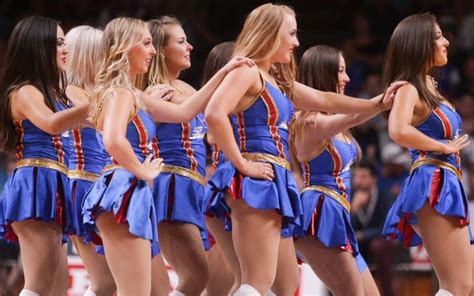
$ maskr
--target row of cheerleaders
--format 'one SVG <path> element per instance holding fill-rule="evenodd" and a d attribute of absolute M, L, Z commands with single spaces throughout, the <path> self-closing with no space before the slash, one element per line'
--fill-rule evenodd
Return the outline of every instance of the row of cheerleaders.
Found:
<path fill-rule="evenodd" d="M 215 144 L 210 143 L 212 164 L 210 179 L 206 180 L 206 147 L 205 138 L 207 127 L 204 115 L 199 113 L 188 123 L 157 123 L 153 117 L 137 104 L 127 124 L 125 136 L 139 161 L 144 162 L 150 156 L 164 159 L 159 175 L 150 183 L 138 178 L 108 154 L 103 141 L 104 134 L 91 127 L 76 128 L 56 135 L 50 134 L 39 128 L 28 119 L 14 120 L 17 142 L 16 149 L 17 167 L 8 180 L 0 200 L 0 237 L 10 241 L 18 240 L 11 223 L 33 219 L 62 225 L 64 235 L 76 235 L 86 243 L 103 244 L 97 226 L 97 218 L 104 213 L 112 213 L 116 223 L 127 225 L 129 232 L 135 236 L 150 241 L 153 255 L 159 254 L 158 224 L 179 222 L 199 227 L 204 248 L 209 248 L 209 243 L 205 220 L 206 215 L 223 219 L 227 231 L 232 231 L 232 212 L 227 195 L 233 200 L 243 200 L 248 207 L 261 210 L 273 210 L 281 216 L 281 237 L 314 237 L 326 247 L 337 247 L 351 253 L 356 259 L 359 270 L 363 271 L 368 267 L 359 253 L 356 236 L 350 222 L 350 166 L 357 160 L 358 149 L 355 141 L 335 136 L 328 138 L 321 152 L 299 163 L 304 186 L 300 193 L 290 166 L 289 128 L 295 115 L 294 104 L 272 79 L 258 71 L 262 87 L 258 95 L 239 111 L 228 115 L 236 145 L 245 160 L 270 164 L 272 169 L 272 180 L 251 177 L 241 173 Z M 460 181 L 461 175 L 460 161 L 458 153 L 440 154 L 411 149 L 412 169 L 395 203 L 388 214 L 383 234 L 392 238 L 402 239 L 407 247 L 420 244 L 421 240 L 411 227 L 416 221 L 416 213 L 428 202 L 439 214 L 460 218 L 463 225 L 468 223 L 468 204 Z M 462 119 L 448 103 L 441 103 L 430 112 L 425 120 L 415 127 L 418 132 L 441 142 L 452 141 L 461 134 Z M 73 106 L 58 99 L 54 107 L 58 113 Z"/>
<path fill-rule="evenodd" d="M 1 235 L 5 240 L 15 241 L 16 237 L 10 226 L 11 222 L 32 219 L 57 222 L 64 226 L 64 234 L 74 234 L 101 245 L 95 226 L 95 218 L 103 211 L 113 211 L 117 223 L 128 223 L 131 234 L 150 240 L 157 247 L 157 225 L 165 221 L 176 221 L 195 224 L 201 230 L 204 246 L 209 247 L 204 215 L 226 219 L 226 230 L 231 231 L 230 209 L 224 198 L 227 192 L 235 199 L 243 198 L 250 207 L 277 210 L 284 218 L 282 235 L 313 235 L 326 246 L 348 248 L 356 257 L 361 272 L 367 267 L 359 253 L 355 233 L 350 223 L 350 166 L 357 157 L 356 143 L 343 141 L 334 137 L 328 141 L 324 151 L 317 156 L 301 164 L 304 180 L 304 188 L 300 194 L 290 169 L 287 135 L 287 125 L 293 116 L 293 107 L 286 95 L 267 82 L 262 93 L 249 108 L 231 116 L 236 141 L 247 159 L 272 163 L 275 174 L 274 181 L 258 180 L 241 175 L 215 144 L 211 145 L 212 175 L 208 182 L 205 181 L 206 167 L 206 145 L 204 139 L 207 128 L 203 115 L 199 113 L 190 123 L 172 124 L 156 124 L 146 112 L 139 110 L 127 126 L 127 136 L 137 157 L 142 161 L 150 154 L 164 159 L 164 163 L 152 186 L 138 179 L 108 156 L 101 139 L 101 134 L 92 128 L 73 129 L 60 135 L 50 135 L 39 129 L 28 120 L 14 121 L 20 139 L 17 151 L 17 168 L 7 182 L 1 201 Z M 425 201 L 417 196 L 431 197 L 429 201 L 440 213 L 467 218 L 467 200 L 457 201 L 438 198 L 447 195 L 465 196 L 460 183 L 460 161 L 457 155 L 440 156 L 412 150 L 412 171 L 388 217 L 384 233 L 393 237 L 403 238 L 406 246 L 421 244 L 420 238 L 409 228 L 409 220 L 414 218 L 411 214 L 422 207 Z M 461 117 L 450 107 L 443 104 L 434 110 L 423 124 L 416 128 L 422 132 L 438 140 L 452 139 L 461 128 Z M 442 185 L 435 201 L 430 194 L 431 179 L 437 167 L 442 167 Z M 67 107 L 58 104 L 59 111 Z M 160 251 L 154 247 L 154 254 Z"/>

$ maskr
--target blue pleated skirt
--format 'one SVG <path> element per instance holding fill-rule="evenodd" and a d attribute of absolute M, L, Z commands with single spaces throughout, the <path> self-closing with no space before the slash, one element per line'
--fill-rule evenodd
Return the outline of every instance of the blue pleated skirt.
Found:
<path fill-rule="evenodd" d="M 12 222 L 22 221 L 31 219 L 58 224 L 62 226 L 63 235 L 74 234 L 73 213 L 69 181 L 68 177 L 64 174 L 54 169 L 39 167 L 22 167 L 14 170 L 13 174 L 9 177 L 5 185 L 4 190 L 0 198 L 0 237 L 9 241 L 17 241 L 17 237 L 10 226 Z"/>
<path fill-rule="evenodd" d="M 402 241 L 405 246 L 415 246 L 422 243 L 421 237 L 416 234 L 411 226 L 418 223 L 416 213 L 428 202 L 435 211 L 442 215 L 459 218 L 461 226 L 469 223 L 469 215 L 468 200 L 461 182 L 455 174 L 448 170 L 440 168 L 439 175 L 440 179 L 438 184 L 432 182 L 436 171 L 438 168 L 434 166 L 425 165 L 417 168 L 404 182 L 399 195 L 392 206 L 387 216 L 383 231 L 383 235 L 393 239 L 398 239 Z M 432 190 L 432 186 L 438 186 L 440 191 L 433 194 Z"/>
<path fill-rule="evenodd" d="M 160 173 L 154 181 L 153 192 L 154 203 L 156 211 L 157 223 L 168 222 L 178 222 L 194 224 L 199 228 L 205 249 L 209 249 L 209 243 L 205 223 L 204 211 L 206 207 L 205 192 L 204 186 L 191 178 L 177 174 L 167 173 Z"/>
<path fill-rule="evenodd" d="M 129 232 L 136 236 L 150 241 L 152 245 L 152 254 L 155 255 L 159 252 L 158 245 L 157 225 L 156 214 L 151 188 L 149 184 L 144 181 L 138 179 L 133 174 L 122 168 L 117 168 L 106 172 L 99 177 L 85 196 L 83 201 L 82 208 L 83 223 L 85 234 L 85 241 L 93 241 L 95 244 L 102 245 L 96 226 L 96 218 L 103 212 L 112 212 L 117 223 L 123 223 L 128 225 Z"/>
<path fill-rule="evenodd" d="M 340 247 L 348 251 L 352 252 L 354 256 L 358 256 L 359 250 L 355 232 L 351 224 L 350 218 L 350 214 L 341 204 L 331 197 L 321 192 L 313 190 L 308 190 L 301 193 L 301 200 L 303 211 L 303 218 L 302 227 L 297 228 L 295 232 L 297 236 L 305 236 L 310 235 L 317 239 L 327 247 Z"/>

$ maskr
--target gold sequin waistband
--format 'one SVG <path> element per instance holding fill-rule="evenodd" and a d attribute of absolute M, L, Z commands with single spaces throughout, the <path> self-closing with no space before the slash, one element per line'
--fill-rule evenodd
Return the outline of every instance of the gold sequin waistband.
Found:
<path fill-rule="evenodd" d="M 123 167 L 117 164 L 112 164 L 108 165 L 104 166 L 104 167 L 102 171 L 102 173 L 105 173 L 112 170 L 117 169 L 124 169 Z"/>
<path fill-rule="evenodd" d="M 349 212 L 350 212 L 351 207 L 350 203 L 346 198 L 336 191 L 334 189 L 323 186 L 315 185 L 312 186 L 304 187 L 303 192 L 312 190 L 313 191 L 318 191 L 323 193 L 329 196 L 335 200 L 340 204 Z"/>
<path fill-rule="evenodd" d="M 41 167 L 56 170 L 66 175 L 67 175 L 68 171 L 66 165 L 57 161 L 52 160 L 48 159 L 38 158 L 30 158 L 26 159 L 22 159 L 17 161 L 16 166 L 17 168 L 28 167 Z"/>
<path fill-rule="evenodd" d="M 448 162 L 442 160 L 431 158 L 425 158 L 417 160 L 412 164 L 410 171 L 410 174 L 417 168 L 424 165 L 430 165 L 442 168 L 452 172 L 453 173 L 461 180 L 462 178 L 462 171 L 455 166 Z"/>
<path fill-rule="evenodd" d="M 84 171 L 74 170 L 69 170 L 67 174 L 70 179 L 79 179 L 86 180 L 92 182 L 94 182 L 100 175 L 98 174 Z"/>
<path fill-rule="evenodd" d="M 262 153 L 243 153 L 242 156 L 248 160 L 252 161 L 269 162 L 280 166 L 290 171 L 290 169 L 291 171 L 290 164 L 287 160 L 270 154 Z"/>
<path fill-rule="evenodd" d="M 206 182 L 205 178 L 197 172 L 194 171 L 189 169 L 178 166 L 170 165 L 163 165 L 161 168 L 161 173 L 165 173 L 176 174 L 183 176 L 188 177 L 196 181 L 202 185 L 205 186 Z"/>

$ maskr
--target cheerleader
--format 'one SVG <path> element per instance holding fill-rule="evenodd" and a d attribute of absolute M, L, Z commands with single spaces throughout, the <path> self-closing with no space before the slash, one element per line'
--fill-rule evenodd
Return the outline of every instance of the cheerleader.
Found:
<path fill-rule="evenodd" d="M 433 15 L 426 13 L 409 16 L 401 21 L 395 29 L 389 41 L 384 66 L 383 77 L 385 84 L 394 79 L 403 79 L 410 82 L 398 90 L 388 121 L 389 135 L 397 144 L 409 148 L 412 159 L 410 176 L 404 181 L 400 193 L 388 214 L 384 227 L 383 234 L 393 239 L 400 239 L 405 246 L 414 246 L 423 243 L 427 251 L 439 282 L 438 296 L 451 295 L 468 295 L 472 288 L 473 279 L 472 248 L 470 244 L 468 199 L 461 183 L 462 176 L 459 151 L 469 144 L 468 135 L 462 135 L 462 119 L 449 101 L 439 93 L 436 82 L 431 75 L 433 68 L 445 66 L 448 60 L 447 53 L 449 45 Z"/>
<path fill-rule="evenodd" d="M 223 196 L 227 194 L 235 171 L 231 163 L 227 160 L 222 152 L 217 146 L 211 134 L 207 132 L 207 141 L 210 147 L 211 153 L 211 165 L 209 173 L 210 177 L 205 191 L 206 209 L 206 225 L 210 233 L 210 237 L 214 238 L 215 244 L 211 249 L 209 256 L 210 258 L 221 257 L 226 264 L 217 263 L 217 260 L 208 260 L 210 273 L 210 280 L 206 288 L 207 295 L 231 295 L 241 284 L 240 265 L 233 246 L 231 229 L 230 210 L 227 205 L 222 203 L 225 200 Z M 235 42 L 225 42 L 215 46 L 211 51 L 207 57 L 203 73 L 203 84 L 205 84 L 227 61 L 231 59 L 235 44 Z M 230 272 L 232 280 L 229 286 L 226 280 Z M 214 276 L 220 280 L 212 280 Z M 224 279 L 219 279 L 224 276 Z"/>
<path fill-rule="evenodd" d="M 378 114 L 378 111 L 353 115 L 331 114 L 313 111 L 299 111 L 290 129 L 290 144 L 293 160 L 297 160 L 296 170 L 304 182 L 301 197 L 304 218 L 295 243 L 297 249 L 319 277 L 334 295 L 379 295 L 377 287 L 371 274 L 358 250 L 357 238 L 350 222 L 350 188 L 351 184 L 350 167 L 360 156 L 360 147 L 347 129 L 366 121 Z M 325 91 L 333 91 L 342 94 L 349 80 L 343 55 L 338 49 L 322 45 L 309 48 L 304 54 L 298 67 L 297 80 L 303 84 Z"/>
<path fill-rule="evenodd" d="M 106 155 L 102 154 L 101 145 L 98 141 L 95 129 L 87 126 L 80 129 L 73 129 L 69 135 L 72 145 L 69 145 L 69 155 L 68 174 L 73 205 L 75 234 L 71 239 L 85 265 L 91 283 L 85 294 L 86 296 L 101 295 L 112 295 L 116 289 L 113 279 L 104 257 L 96 253 L 96 248 L 92 243 L 87 245 L 83 242 L 85 235 L 82 219 L 82 203 L 87 192 L 91 187 L 94 181 L 99 177 L 104 165 Z M 70 30 L 66 35 L 66 41 L 68 45 L 68 60 L 66 72 L 68 83 L 66 93 L 74 105 L 88 104 L 90 95 L 94 87 L 94 77 L 97 72 L 101 51 L 100 44 L 103 32 L 88 26 L 80 26 Z"/>
<path fill-rule="evenodd" d="M 17 167 L 6 183 L 0 202 L 0 235 L 4 240 L 19 241 L 25 278 L 25 284 L 20 296 L 46 295 L 53 293 L 66 294 L 68 281 L 54 281 L 66 260 L 61 245 L 63 235 L 73 233 L 73 214 L 67 174 L 67 155 L 63 146 L 66 140 L 61 134 L 66 131 L 79 126 L 87 115 L 88 103 L 71 109 L 64 91 L 67 53 L 63 31 L 57 21 L 45 17 L 31 16 L 20 21 L 15 27 L 9 40 L 0 82 L 1 111 L 0 137 L 3 150 L 16 151 Z"/>
<path fill-rule="evenodd" d="M 290 171 L 288 145 L 288 124 L 292 120 L 294 111 L 293 104 L 304 110 L 319 110 L 350 113 L 380 109 L 378 102 L 347 98 L 338 94 L 321 92 L 294 82 L 294 62 L 293 51 L 299 44 L 296 36 L 297 28 L 294 10 L 284 5 L 265 4 L 253 10 L 247 18 L 242 31 L 237 40 L 234 54 L 253 59 L 258 67 L 249 68 L 241 67 L 229 73 L 214 93 L 205 111 L 206 120 L 217 145 L 237 169 L 232 186 L 232 198 L 227 198 L 227 204 L 231 207 L 232 231 L 234 247 L 239 259 L 243 283 L 234 295 L 261 295 L 269 290 L 275 278 L 278 257 L 295 258 L 295 251 L 291 238 L 294 225 L 299 225 L 302 211 L 296 184 Z M 387 91 L 387 96 L 391 95 L 398 85 L 397 83 Z M 297 271 L 295 259 L 287 267 Z M 285 238 L 283 247 L 279 244 L 282 232 Z"/>
<path fill-rule="evenodd" d="M 152 161 L 151 140 L 156 131 L 155 121 L 170 122 L 190 121 L 194 117 L 189 114 L 203 108 L 210 96 L 210 92 L 223 78 L 215 78 L 209 87 L 198 93 L 195 99 L 186 101 L 179 105 L 157 99 L 168 95 L 169 89 L 161 87 L 147 89 L 146 94 L 134 87 L 138 76 L 146 73 L 156 52 L 152 42 L 152 37 L 144 21 L 131 18 L 118 18 L 109 22 L 105 28 L 102 43 L 103 54 L 96 79 L 96 86 L 91 97 L 91 119 L 100 133 L 104 148 L 111 157 L 107 159 L 102 173 L 84 199 L 82 213 L 87 239 L 104 245 L 106 259 L 116 284 L 118 295 L 151 295 L 151 254 L 156 255 L 159 251 L 157 243 L 157 222 L 154 202 L 150 185 L 158 174 L 161 166 L 161 159 L 156 158 Z M 229 69 L 249 63 L 246 59 L 233 60 Z M 158 283 L 161 287 L 166 284 Z"/>
<path fill-rule="evenodd" d="M 205 250 L 208 246 L 204 217 L 205 203 L 204 196 L 206 153 L 204 139 L 207 129 L 203 114 L 188 110 L 193 118 L 189 121 L 178 124 L 158 124 L 152 145 L 154 156 L 162 158 L 164 163 L 161 174 L 154 180 L 154 196 L 157 218 L 160 247 L 164 256 L 178 274 L 179 283 L 172 295 L 199 295 L 204 289 L 208 280 L 208 271 Z M 204 93 L 208 93 L 208 98 L 217 85 L 214 81 L 222 79 L 232 63 L 219 72 L 210 84 L 203 87 L 200 93 L 188 84 L 179 79 L 180 72 L 192 66 L 190 57 L 192 49 L 178 20 L 168 16 L 164 16 L 156 20 L 150 20 L 148 24 L 157 53 L 150 70 L 145 77 L 143 88 L 151 87 L 161 84 L 168 85 L 174 89 L 174 94 L 170 101 L 175 104 L 193 100 Z"/>

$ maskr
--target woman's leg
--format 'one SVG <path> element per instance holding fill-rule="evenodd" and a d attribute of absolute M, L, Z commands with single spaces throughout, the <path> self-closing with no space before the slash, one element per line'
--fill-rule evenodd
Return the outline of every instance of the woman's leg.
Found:
<path fill-rule="evenodd" d="M 233 286 L 234 282 L 234 277 L 227 264 L 218 245 L 219 244 L 215 244 L 208 253 L 207 259 L 208 257 L 209 275 L 210 275 L 208 283 L 205 290 L 203 294 L 205 296 L 218 296 L 227 295 L 231 294 L 231 290 Z"/>
<path fill-rule="evenodd" d="M 166 222 L 162 222 L 158 226 L 159 239 L 160 243 L 160 248 L 164 257 L 171 264 L 178 275 L 179 283 L 176 290 L 187 295 L 200 295 L 206 286 L 209 278 L 206 256 L 199 228 L 193 224 L 174 222 L 170 223 Z"/>
<path fill-rule="evenodd" d="M 98 296 L 110 296 L 114 294 L 116 290 L 115 283 L 109 268 L 106 261 L 106 258 L 96 252 L 96 246 L 91 243 L 87 244 L 83 243 L 82 238 L 75 236 L 71 236 L 71 239 L 81 258 L 84 263 L 90 279 L 90 284 L 89 289 Z"/>
<path fill-rule="evenodd" d="M 232 233 L 235 250 L 240 262 L 242 277 L 242 283 L 244 287 L 238 288 L 247 291 L 256 289 L 259 293 L 263 294 L 270 290 L 276 275 L 282 218 L 275 210 L 261 210 L 252 208 L 247 205 L 243 199 L 237 200 L 228 199 L 228 203 L 232 210 L 231 214 L 233 227 Z"/>
<path fill-rule="evenodd" d="M 52 291 L 56 273 L 59 265 L 61 248 L 62 230 L 60 225 L 52 223 L 48 223 L 31 219 L 12 223 L 12 227 L 19 239 L 23 267 L 25 280 L 24 290 L 28 290 L 43 295 L 49 295 Z"/>
<path fill-rule="evenodd" d="M 362 285 L 363 283 L 364 296 L 380 296 L 380 293 L 373 277 L 371 273 L 369 268 L 367 268 L 361 273 Z"/>
<path fill-rule="evenodd" d="M 449 217 L 438 214 L 427 202 L 417 214 L 418 220 L 418 230 L 438 278 L 440 289 L 444 289 L 455 295 L 468 295 L 472 286 L 472 270 L 471 247 L 469 243 L 469 237 L 468 226 L 459 227 L 459 218 Z"/>
<path fill-rule="evenodd" d="M 234 248 L 232 237 L 232 232 L 224 230 L 224 222 L 221 218 L 216 218 L 206 217 L 206 224 L 209 230 L 213 235 L 222 254 L 222 256 L 233 276 L 233 284 L 229 294 L 232 294 L 241 284 L 241 273 L 240 264 Z"/>
<path fill-rule="evenodd" d="M 51 296 L 59 296 L 66 295 L 68 290 L 69 282 L 69 274 L 67 258 L 67 244 L 62 244 L 60 251 L 58 268 L 55 275 L 54 283 L 52 289 Z"/>
<path fill-rule="evenodd" d="M 277 270 L 275 281 L 273 284 L 272 289 L 273 293 L 280 296 L 293 296 L 299 285 L 300 281 L 300 277 L 296 254 L 292 236 L 289 238 L 285 238 L 281 237 L 280 241 Z"/>
<path fill-rule="evenodd" d="M 318 240 L 313 237 L 299 238 L 295 243 L 297 248 L 302 254 L 307 262 L 312 268 L 317 275 L 331 291 L 335 296 L 344 295 L 356 295 L 360 296 L 364 295 L 364 290 L 361 276 L 357 267 L 356 260 L 352 254 L 337 247 L 326 247 Z"/>
<path fill-rule="evenodd" d="M 146 240 L 133 235 L 129 232 L 127 224 L 119 224 L 115 222 L 112 212 L 107 212 L 100 215 L 97 219 L 96 223 L 101 235 L 105 250 L 105 255 L 107 262 L 117 286 L 117 293 L 121 296 L 149 296 L 151 292 L 151 249 L 150 242 Z"/>
<path fill-rule="evenodd" d="M 161 254 L 157 254 L 152 260 L 152 289 L 151 296 L 167 296 L 169 292 L 170 287 L 170 283 L 168 274 L 165 263 Z"/>

